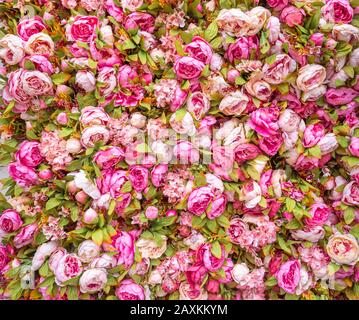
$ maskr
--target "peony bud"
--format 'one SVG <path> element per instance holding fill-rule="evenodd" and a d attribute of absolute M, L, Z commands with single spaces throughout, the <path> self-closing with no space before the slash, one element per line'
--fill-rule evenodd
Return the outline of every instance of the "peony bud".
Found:
<path fill-rule="evenodd" d="M 73 138 L 71 138 L 66 141 L 66 149 L 69 153 L 74 154 L 76 154 L 80 152 L 82 148 L 81 144 L 79 139 Z"/>
<path fill-rule="evenodd" d="M 96 224 L 98 220 L 98 215 L 96 211 L 94 209 L 90 208 L 84 212 L 83 218 L 83 222 L 87 224 Z"/>
<path fill-rule="evenodd" d="M 155 206 L 151 206 L 147 208 L 145 214 L 146 217 L 151 220 L 156 219 L 158 216 L 158 208 L 155 207 Z"/>
<path fill-rule="evenodd" d="M 41 178 L 39 179 L 48 180 L 52 178 L 52 174 L 51 170 L 47 169 L 45 169 L 40 171 L 39 170 L 38 176 Z"/>
<path fill-rule="evenodd" d="M 86 201 L 88 197 L 86 193 L 84 191 L 80 191 L 76 194 L 75 198 L 79 203 L 84 204 Z"/>
<path fill-rule="evenodd" d="M 57 122 L 62 125 L 66 125 L 68 121 L 68 118 L 66 113 L 64 112 L 60 112 L 62 113 L 59 113 L 56 119 Z"/>

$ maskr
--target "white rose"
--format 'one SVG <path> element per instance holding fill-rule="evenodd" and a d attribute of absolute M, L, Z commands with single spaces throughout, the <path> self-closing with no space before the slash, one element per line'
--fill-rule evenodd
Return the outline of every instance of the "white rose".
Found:
<path fill-rule="evenodd" d="M 100 268 L 96 268 L 94 269 L 90 269 L 85 271 L 80 278 L 79 283 L 80 287 L 80 291 L 83 293 L 88 293 L 86 292 L 92 293 L 97 292 L 103 289 L 107 282 L 107 273 L 104 269 Z"/>
<path fill-rule="evenodd" d="M 317 145 L 318 145 L 321 151 L 321 154 L 324 155 L 334 151 L 338 146 L 338 141 L 337 143 L 336 137 L 334 133 L 328 133 L 319 141 Z"/>
<path fill-rule="evenodd" d="M 1 39 L 0 40 L 0 58 L 4 60 L 7 64 L 12 65 L 14 65 L 20 62 L 23 58 L 25 54 L 22 39 L 19 37 L 11 34 L 7 34 Z"/>
<path fill-rule="evenodd" d="M 114 38 L 111 26 L 109 25 L 105 25 L 100 28 L 100 32 L 101 38 L 108 46 L 112 47 L 114 43 Z"/>
<path fill-rule="evenodd" d="M 141 254 L 142 257 L 145 258 L 156 259 L 162 256 L 162 254 L 166 251 L 167 247 L 167 237 L 163 235 L 159 236 L 162 238 L 161 244 L 162 245 L 158 246 L 156 241 L 151 239 L 146 239 L 142 238 L 140 239 L 136 242 L 136 246 Z"/>
<path fill-rule="evenodd" d="M 87 93 L 90 92 L 94 91 L 96 87 L 96 80 L 93 73 L 85 70 L 80 70 L 76 73 L 75 80 L 76 84 Z"/>
<path fill-rule="evenodd" d="M 66 141 L 66 151 L 72 154 L 78 154 L 82 149 L 82 147 L 79 139 L 73 138 L 71 138 Z"/>
<path fill-rule="evenodd" d="M 100 247 L 95 243 L 91 240 L 85 240 L 79 245 L 78 250 L 78 255 L 82 262 L 88 263 L 90 262 L 99 255 L 100 251 Z"/>
<path fill-rule="evenodd" d="M 248 266 L 244 263 L 240 263 L 242 264 L 236 264 L 231 271 L 231 274 L 234 281 L 240 285 L 243 286 L 248 282 L 248 276 L 250 272 Z"/>
<path fill-rule="evenodd" d="M 139 129 L 145 127 L 147 118 L 145 116 L 138 112 L 131 114 L 130 124 L 135 127 Z"/>
<path fill-rule="evenodd" d="M 316 226 L 309 229 L 297 230 L 291 231 L 291 233 L 292 237 L 296 240 L 303 240 L 315 243 L 324 238 L 325 232 L 322 226 Z"/>

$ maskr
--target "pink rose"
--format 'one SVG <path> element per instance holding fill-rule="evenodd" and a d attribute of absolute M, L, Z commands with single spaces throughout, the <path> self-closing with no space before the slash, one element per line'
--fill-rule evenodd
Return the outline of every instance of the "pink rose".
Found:
<path fill-rule="evenodd" d="M 200 286 L 208 272 L 206 267 L 204 266 L 202 261 L 198 261 L 187 269 L 185 273 L 187 281 L 193 288 L 198 287 Z"/>
<path fill-rule="evenodd" d="M 81 115 L 79 119 L 79 120 L 84 126 L 101 125 L 106 125 L 108 122 L 110 118 L 103 108 L 99 107 L 93 107 L 89 106 L 84 108 L 81 111 Z"/>
<path fill-rule="evenodd" d="M 342 201 L 346 204 L 351 205 L 358 206 L 359 204 L 359 185 L 356 181 L 352 181 L 346 185 L 343 191 Z"/>
<path fill-rule="evenodd" d="M 301 266 L 299 261 L 297 260 L 290 260 L 281 265 L 281 266 L 279 270 L 276 275 L 277 281 L 278 281 L 278 285 L 286 292 L 292 294 L 294 294 L 296 288 L 300 281 L 301 277 L 300 270 Z"/>
<path fill-rule="evenodd" d="M 5 233 L 11 233 L 17 230 L 22 226 L 23 222 L 21 218 L 19 213 L 15 210 L 11 209 L 6 209 L 8 210 L 4 210 L 0 216 L 0 230 L 4 232 Z"/>
<path fill-rule="evenodd" d="M 327 221 L 329 216 L 331 212 L 331 210 L 327 205 L 319 203 L 320 204 L 313 204 L 310 208 L 309 212 L 311 216 L 311 218 L 305 218 L 304 220 L 306 225 L 310 227 L 321 226 Z"/>
<path fill-rule="evenodd" d="M 66 255 L 67 253 L 66 249 L 59 247 L 52 253 L 49 259 L 49 269 L 54 273 L 62 257 Z"/>
<path fill-rule="evenodd" d="M 18 249 L 29 244 L 34 240 L 34 236 L 38 229 L 38 226 L 36 222 L 31 224 L 30 224 L 22 228 L 18 234 L 15 237 L 13 241 L 15 247 Z"/>
<path fill-rule="evenodd" d="M 279 132 L 277 133 L 272 135 L 268 137 L 264 137 L 259 139 L 259 145 L 260 149 L 270 156 L 274 156 L 277 153 L 284 141 L 282 136 Z"/>
<path fill-rule="evenodd" d="M 203 186 L 196 189 L 192 191 L 188 199 L 187 203 L 187 207 L 188 211 L 198 216 L 200 216 L 207 208 L 213 199 L 214 195 L 211 187 L 207 186 Z"/>
<path fill-rule="evenodd" d="M 255 58 L 258 54 L 259 44 L 258 37 L 256 36 L 251 36 L 249 37 L 241 37 L 237 39 L 235 43 L 230 44 L 225 54 L 225 56 L 231 63 L 235 62 L 235 60 L 239 61 L 243 59 L 249 59 L 253 51 Z"/>
<path fill-rule="evenodd" d="M 295 69 L 296 64 L 295 62 L 289 55 L 285 54 L 278 54 L 275 61 L 271 64 L 266 63 L 263 67 L 264 80 L 271 84 L 279 84 L 283 82 L 290 72 L 294 71 Z"/>
<path fill-rule="evenodd" d="M 209 64 L 211 60 L 212 56 L 212 49 L 210 45 L 207 41 L 202 38 L 198 36 L 194 36 L 196 37 L 193 37 L 192 42 L 185 46 L 184 51 L 188 53 L 190 57 L 202 62 L 205 64 Z"/>
<path fill-rule="evenodd" d="M 358 157 L 359 157 L 359 138 L 357 137 L 352 137 L 350 141 L 350 145 L 349 145 L 348 149 L 353 156 Z"/>
<path fill-rule="evenodd" d="M 198 249 L 197 254 L 197 259 L 198 259 L 203 262 L 204 266 L 206 267 L 208 271 L 212 272 L 216 272 L 217 271 L 223 266 L 225 258 L 225 250 L 223 246 L 221 246 L 221 257 L 219 258 L 216 257 L 212 254 L 211 249 L 212 244 L 204 244 Z"/>
<path fill-rule="evenodd" d="M 39 147 L 39 143 L 35 141 L 24 141 L 18 146 L 18 150 L 15 155 L 16 160 L 22 164 L 22 165 L 30 167 L 35 167 L 41 163 L 43 159 L 42 155 L 41 155 Z"/>
<path fill-rule="evenodd" d="M 321 11 L 325 19 L 330 23 L 349 23 L 353 20 L 354 11 L 350 4 L 348 0 L 327 0 L 325 5 L 321 8 Z"/>
<path fill-rule="evenodd" d="M 300 155 L 296 161 L 294 166 L 295 170 L 300 171 L 309 171 L 319 167 L 319 162 L 318 158 L 312 157 L 310 157 L 310 158 L 303 155 Z"/>
<path fill-rule="evenodd" d="M 250 116 L 249 125 L 251 128 L 264 137 L 269 137 L 278 133 L 279 127 L 277 120 L 279 115 L 277 111 L 272 108 L 261 108 L 252 112 Z"/>
<path fill-rule="evenodd" d="M 286 6 L 282 11 L 280 17 L 281 22 L 285 23 L 286 24 L 290 27 L 295 27 L 293 26 L 298 25 L 302 24 L 305 13 L 304 11 L 294 6 Z"/>
<path fill-rule="evenodd" d="M 323 138 L 325 134 L 325 130 L 324 126 L 321 123 L 317 123 L 312 125 L 307 126 L 304 132 L 302 143 L 305 148 L 310 148 L 314 146 Z"/>
<path fill-rule="evenodd" d="M 198 121 L 206 115 L 210 108 L 210 102 L 206 95 L 199 91 L 192 93 L 189 97 L 187 101 L 187 109 L 196 120 Z"/>
<path fill-rule="evenodd" d="M 88 43 L 92 40 L 95 35 L 95 30 L 98 24 L 98 18 L 95 16 L 75 16 L 74 21 L 71 26 L 70 30 L 71 36 L 74 41 L 79 41 Z"/>
<path fill-rule="evenodd" d="M 134 12 L 125 17 L 124 22 L 123 24 L 126 30 L 139 28 L 142 32 L 143 31 L 150 33 L 153 33 L 155 28 L 155 20 L 153 16 L 147 13 L 139 12 Z"/>
<path fill-rule="evenodd" d="M 288 133 L 298 131 L 301 120 L 300 116 L 294 111 L 290 109 L 285 109 L 281 114 L 278 121 L 278 124 L 281 130 Z"/>
<path fill-rule="evenodd" d="M 104 126 L 98 125 L 93 125 L 93 126 L 85 128 L 82 132 L 81 140 L 81 144 L 85 147 L 88 148 L 94 147 L 95 143 L 102 141 L 105 145 L 106 144 L 110 137 L 110 133 L 108 129 Z"/>
<path fill-rule="evenodd" d="M 204 63 L 193 58 L 191 57 L 185 56 L 177 59 L 174 65 L 174 70 L 178 78 L 185 79 L 197 79 L 200 77 L 201 73 L 204 68 Z"/>
<path fill-rule="evenodd" d="M 22 69 L 19 69 L 15 71 L 10 73 L 8 79 L 8 92 L 11 97 L 20 103 L 28 103 L 33 97 L 52 93 L 52 82 L 50 77 L 46 74 L 39 71 L 30 71 Z"/>
<path fill-rule="evenodd" d="M 18 162 L 8 164 L 8 171 L 10 176 L 14 179 L 16 183 L 23 187 L 26 187 L 34 185 L 38 182 L 38 177 L 35 171 L 30 167 L 25 166 L 21 164 Z"/>
<path fill-rule="evenodd" d="M 298 88 L 303 91 L 306 92 L 313 90 L 319 87 L 323 83 L 326 78 L 326 70 L 323 66 L 316 64 L 308 64 L 301 68 L 300 68 L 296 82 Z"/>
<path fill-rule="evenodd" d="M 75 77 L 75 82 L 78 87 L 86 92 L 86 93 L 94 91 L 96 87 L 96 80 L 94 75 L 92 72 L 84 70 L 78 70 Z"/>
<path fill-rule="evenodd" d="M 96 153 L 93 158 L 93 160 L 97 165 L 100 169 L 105 169 L 105 170 L 113 168 L 116 164 L 124 159 L 124 152 L 121 147 L 111 146 L 105 150 L 101 150 Z"/>
<path fill-rule="evenodd" d="M 50 75 L 54 73 L 54 69 L 51 63 L 48 59 L 48 58 L 43 55 L 35 55 L 37 54 L 29 56 L 22 60 L 21 65 L 23 67 L 25 66 L 25 62 L 27 61 L 31 61 L 35 66 L 35 68 L 39 71 L 44 72 Z"/>
<path fill-rule="evenodd" d="M 117 262 L 119 264 L 124 264 L 124 265 L 126 269 L 130 268 L 134 261 L 135 248 L 134 245 L 135 238 L 134 238 L 133 234 L 125 231 L 121 231 L 118 235 L 117 234 L 113 240 L 113 245 L 116 249 L 118 251 Z"/>
<path fill-rule="evenodd" d="M 121 194 L 120 189 L 121 191 L 122 186 L 128 181 L 128 179 L 126 171 L 122 170 L 107 170 L 103 172 L 102 171 L 102 176 L 101 178 L 97 178 L 96 182 L 97 186 L 101 192 L 102 194 L 109 193 L 110 193 L 111 197 L 116 198 L 118 198 Z"/>
<path fill-rule="evenodd" d="M 28 18 L 21 21 L 19 23 L 17 26 L 17 31 L 19 36 L 25 41 L 27 41 L 32 35 L 40 32 L 45 29 L 46 29 L 46 27 L 42 20 L 39 16 L 36 16 L 32 18 Z"/>
<path fill-rule="evenodd" d="M 151 174 L 151 180 L 154 186 L 158 188 L 159 187 L 163 185 L 164 181 L 168 171 L 168 165 L 166 164 L 158 164 L 152 169 Z"/>
<path fill-rule="evenodd" d="M 247 143 L 243 144 L 241 144 L 236 147 L 234 151 L 235 153 L 235 159 L 238 164 L 241 164 L 246 161 L 251 160 L 257 157 L 261 152 L 259 148 L 253 144 Z"/>
<path fill-rule="evenodd" d="M 115 72 L 114 68 L 110 67 L 102 67 L 97 76 L 97 81 L 101 83 L 101 85 L 99 89 L 101 95 L 106 97 L 112 94 L 117 84 L 117 81 Z"/>
<path fill-rule="evenodd" d="M 214 163 L 220 166 L 225 170 L 231 171 L 233 169 L 233 165 L 235 157 L 235 156 L 234 152 L 232 148 L 228 146 L 213 146 L 212 150 L 213 158 Z"/>
<path fill-rule="evenodd" d="M 27 41 L 25 45 L 25 52 L 29 55 L 44 55 L 48 57 L 49 56 L 53 55 L 55 46 L 53 41 L 51 37 L 47 34 L 46 34 L 42 32 L 34 34 L 27 40 Z"/>
<path fill-rule="evenodd" d="M 214 198 L 211 204 L 210 209 L 206 214 L 208 218 L 208 219 L 212 220 L 222 215 L 224 212 L 226 208 L 227 201 L 227 197 L 223 194 L 220 195 Z"/>
<path fill-rule="evenodd" d="M 0 244 L 0 274 L 1 274 L 3 270 L 10 261 L 10 257 L 11 251 L 8 246 L 3 246 L 5 245 Z"/>
<path fill-rule="evenodd" d="M 187 141 L 181 141 L 178 141 L 176 145 L 174 146 L 173 151 L 174 156 L 179 160 L 181 164 L 196 163 L 199 161 L 200 156 L 199 151 L 195 148 L 191 142 Z"/>
<path fill-rule="evenodd" d="M 224 113 L 226 115 L 239 115 L 246 111 L 246 110 L 250 103 L 250 100 L 248 96 L 244 93 L 238 90 L 237 90 L 226 95 L 221 101 L 218 107 L 220 111 Z"/>
<path fill-rule="evenodd" d="M 267 4 L 275 10 L 279 11 L 285 8 L 288 4 L 288 0 L 267 0 Z"/>
<path fill-rule="evenodd" d="M 326 92 L 325 97 L 326 102 L 334 106 L 337 106 L 344 105 L 351 102 L 356 97 L 359 95 L 359 93 L 351 88 L 331 88 Z"/>
<path fill-rule="evenodd" d="M 121 282 L 118 288 L 116 288 L 116 296 L 121 300 L 143 300 L 145 299 L 145 295 L 143 287 L 137 284 L 131 279 L 126 279 Z"/>
<path fill-rule="evenodd" d="M 106 0 L 105 3 L 105 8 L 109 14 L 111 16 L 118 22 L 122 22 L 123 20 L 123 15 L 124 17 L 123 10 L 119 7 L 117 6 L 113 0 Z"/>
<path fill-rule="evenodd" d="M 143 191 L 148 185 L 148 181 L 149 173 L 148 169 L 140 165 L 132 165 L 129 169 L 129 178 L 131 182 L 134 189 L 139 192 Z"/>
<path fill-rule="evenodd" d="M 76 277 L 82 273 L 83 269 L 81 261 L 79 257 L 75 254 L 66 254 L 60 258 L 57 265 L 55 270 L 54 271 L 56 283 L 61 286 L 63 282 L 65 282 L 71 279 Z"/>

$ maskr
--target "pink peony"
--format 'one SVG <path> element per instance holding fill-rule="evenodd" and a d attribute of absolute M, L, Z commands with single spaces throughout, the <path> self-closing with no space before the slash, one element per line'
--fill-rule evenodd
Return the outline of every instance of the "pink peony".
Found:
<path fill-rule="evenodd" d="M 280 266 L 280 268 L 276 275 L 276 278 L 278 282 L 279 287 L 281 287 L 284 291 L 288 293 L 293 294 L 295 293 L 295 290 L 300 281 L 301 277 L 300 270 L 301 266 L 299 261 L 297 260 L 289 260 Z"/>

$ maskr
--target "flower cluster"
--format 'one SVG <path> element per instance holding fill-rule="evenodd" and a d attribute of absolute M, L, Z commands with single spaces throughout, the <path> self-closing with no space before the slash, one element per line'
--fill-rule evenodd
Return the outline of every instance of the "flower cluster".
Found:
<path fill-rule="evenodd" d="M 0 165 L 8 167 L 9 177 L 2 180 L 3 193 L 0 197 L 0 299 L 65 299 L 149 300 L 164 299 L 202 300 L 207 299 L 359 299 L 359 2 L 355 0 L 225 0 L 51 0 L 17 1 L 6 0 L 0 2 Z"/>

